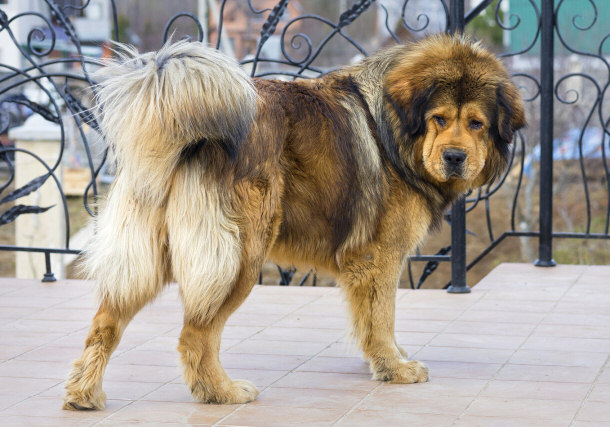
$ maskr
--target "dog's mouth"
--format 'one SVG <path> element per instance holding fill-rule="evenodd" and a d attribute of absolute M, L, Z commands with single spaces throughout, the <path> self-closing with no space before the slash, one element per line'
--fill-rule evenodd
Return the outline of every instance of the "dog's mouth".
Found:
<path fill-rule="evenodd" d="M 452 171 L 446 172 L 446 176 L 448 180 L 451 179 L 464 179 L 462 171 L 454 171 L 456 170 Z"/>
<path fill-rule="evenodd" d="M 463 167 L 455 168 L 451 168 L 445 167 L 444 170 L 445 179 L 448 180 L 463 180 L 465 179 Z"/>

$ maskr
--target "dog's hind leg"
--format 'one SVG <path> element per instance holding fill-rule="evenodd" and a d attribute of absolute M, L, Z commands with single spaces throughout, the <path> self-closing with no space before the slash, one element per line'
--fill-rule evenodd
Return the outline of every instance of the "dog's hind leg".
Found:
<path fill-rule="evenodd" d="M 158 209 L 143 205 L 123 195 L 118 181 L 111 195 L 107 209 L 102 212 L 98 220 L 98 232 L 87 253 L 84 263 L 91 277 L 95 279 L 101 304 L 94 318 L 85 343 L 85 348 L 80 358 L 74 362 L 73 369 L 66 383 L 66 391 L 63 408 L 72 410 L 79 409 L 104 409 L 106 397 L 102 389 L 103 374 L 112 353 L 118 345 L 124 329 L 135 314 L 158 294 L 167 280 L 166 239 L 163 213 Z"/>
<path fill-rule="evenodd" d="M 200 183 L 191 188 L 186 182 L 184 188 L 174 190 L 167 215 L 177 220 L 168 219 L 170 248 L 174 274 L 179 283 L 185 310 L 184 326 L 180 336 L 178 348 L 184 368 L 184 379 L 195 399 L 202 402 L 232 404 L 249 402 L 258 395 L 257 389 L 247 381 L 231 380 L 220 364 L 219 355 L 222 330 L 227 319 L 241 304 L 250 292 L 255 283 L 263 263 L 266 251 L 277 233 L 277 222 L 272 220 L 274 206 L 270 192 L 265 186 L 259 188 L 251 183 L 242 183 L 232 188 L 230 193 L 215 186 L 211 183 Z M 230 212 L 239 212 L 239 220 L 234 220 Z"/>

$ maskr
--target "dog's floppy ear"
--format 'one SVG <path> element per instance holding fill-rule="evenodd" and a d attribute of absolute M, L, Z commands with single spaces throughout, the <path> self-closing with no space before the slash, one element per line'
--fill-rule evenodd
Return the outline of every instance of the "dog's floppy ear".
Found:
<path fill-rule="evenodd" d="M 416 88 L 412 88 L 408 91 L 402 94 L 388 93 L 387 97 L 397 115 L 399 116 L 401 122 L 400 126 L 403 134 L 412 137 L 417 136 L 425 132 L 426 126 L 425 115 L 428 104 L 436 88 L 432 85 L 422 90 Z"/>
<path fill-rule="evenodd" d="M 496 91 L 496 103 L 497 107 L 495 117 L 491 125 L 492 136 L 495 142 L 499 147 L 508 145 L 513 141 L 514 132 L 522 128 L 526 125 L 525 113 L 521 96 L 518 90 L 511 81 L 507 83 L 499 85 Z"/>

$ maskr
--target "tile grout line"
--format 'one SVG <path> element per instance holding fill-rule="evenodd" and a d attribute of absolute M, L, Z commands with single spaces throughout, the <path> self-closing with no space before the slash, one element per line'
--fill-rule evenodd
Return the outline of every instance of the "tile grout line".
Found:
<path fill-rule="evenodd" d="M 591 384 L 585 396 L 580 403 L 580 405 L 570 423 L 570 427 L 576 422 L 578 417 L 582 411 L 586 403 L 588 403 L 590 396 L 594 389 L 599 383 L 599 379 L 608 365 L 610 364 L 610 354 L 600 368 L 595 378 Z"/>
<path fill-rule="evenodd" d="M 453 426 L 467 413 L 468 409 L 472 407 L 473 403 L 478 400 L 482 393 L 487 390 L 491 383 L 496 379 L 500 372 L 510 361 L 517 351 L 519 351 L 523 346 L 532 336 L 536 330 L 549 315 L 557 306 L 568 292 L 575 286 L 578 281 L 585 273 L 585 268 L 576 278 L 573 282 L 561 295 L 554 303 L 552 307 L 545 314 L 536 324 L 536 325 L 524 339 L 522 342 L 505 361 L 501 365 L 490 379 L 488 379 L 484 387 L 473 397 L 471 401 L 457 417 L 452 424 Z"/>

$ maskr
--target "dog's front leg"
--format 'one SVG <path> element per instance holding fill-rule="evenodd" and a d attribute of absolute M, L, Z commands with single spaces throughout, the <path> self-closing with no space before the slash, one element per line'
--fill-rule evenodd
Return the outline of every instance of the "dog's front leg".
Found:
<path fill-rule="evenodd" d="M 390 253 L 376 248 L 350 257 L 342 270 L 340 281 L 345 292 L 351 313 L 353 334 L 363 351 L 365 357 L 369 362 L 374 379 L 398 383 L 407 383 L 424 382 L 428 380 L 428 369 L 418 361 L 407 361 L 402 357 L 407 355 L 396 344 L 394 332 L 396 287 L 402 264 L 400 253 Z"/>

